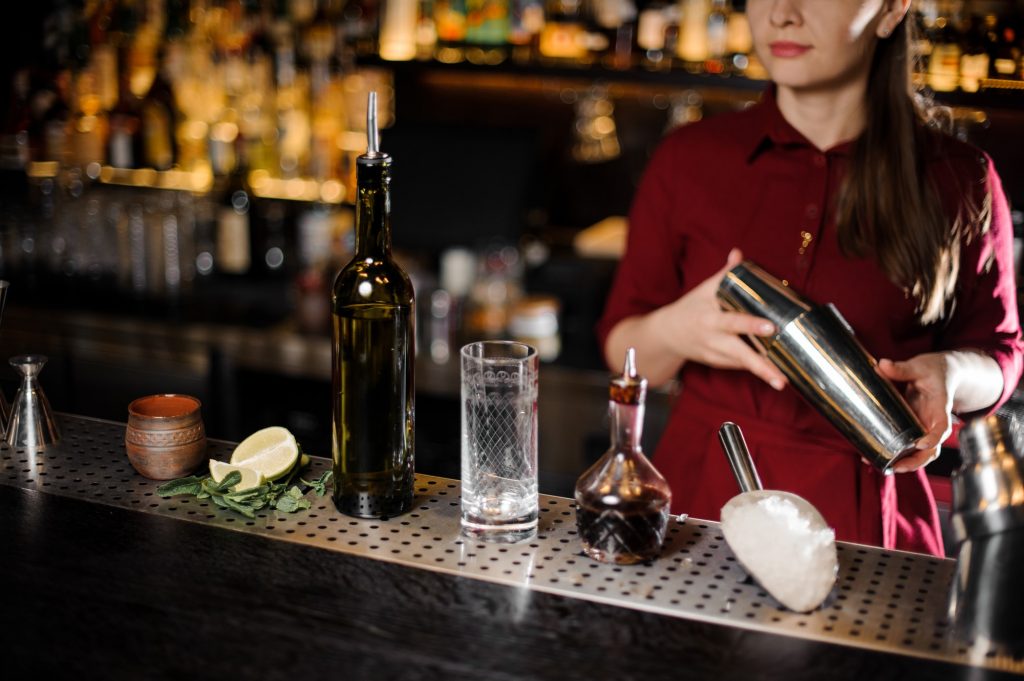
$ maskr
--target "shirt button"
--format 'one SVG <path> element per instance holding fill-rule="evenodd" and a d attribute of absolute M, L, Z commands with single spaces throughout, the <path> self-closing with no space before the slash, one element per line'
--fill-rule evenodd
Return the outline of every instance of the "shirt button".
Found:
<path fill-rule="evenodd" d="M 814 204 L 808 204 L 805 209 L 805 213 L 808 218 L 816 218 L 818 214 L 818 207 Z"/>
<path fill-rule="evenodd" d="M 813 163 L 816 167 L 821 168 L 826 165 L 826 158 L 824 154 L 815 154 L 813 158 Z"/>

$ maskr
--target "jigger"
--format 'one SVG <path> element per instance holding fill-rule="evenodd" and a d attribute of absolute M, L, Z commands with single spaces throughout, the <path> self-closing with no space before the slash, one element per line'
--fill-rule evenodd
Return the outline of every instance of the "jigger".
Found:
<path fill-rule="evenodd" d="M 37 377 L 48 359 L 43 355 L 20 355 L 10 359 L 10 364 L 22 374 L 22 381 L 12 407 L 12 413 L 6 434 L 6 441 L 9 446 L 39 450 L 58 442 L 60 438 L 59 430 L 48 401 L 39 384 Z"/>

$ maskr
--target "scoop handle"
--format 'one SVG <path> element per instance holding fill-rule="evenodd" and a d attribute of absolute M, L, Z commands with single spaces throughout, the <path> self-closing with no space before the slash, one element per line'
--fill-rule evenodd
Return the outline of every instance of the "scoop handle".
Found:
<path fill-rule="evenodd" d="M 762 485 L 746 444 L 741 430 L 738 425 L 732 422 L 723 422 L 718 432 L 720 443 L 727 457 L 742 492 L 748 492 L 763 489 Z"/>

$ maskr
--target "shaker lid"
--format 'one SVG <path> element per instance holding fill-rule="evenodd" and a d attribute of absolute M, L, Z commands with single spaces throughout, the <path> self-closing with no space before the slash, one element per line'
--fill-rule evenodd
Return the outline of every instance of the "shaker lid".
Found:
<path fill-rule="evenodd" d="M 634 347 L 629 347 L 626 352 L 623 373 L 612 377 L 609 388 L 611 400 L 621 404 L 637 405 L 644 403 L 648 381 L 639 375 L 637 369 L 636 352 Z"/>

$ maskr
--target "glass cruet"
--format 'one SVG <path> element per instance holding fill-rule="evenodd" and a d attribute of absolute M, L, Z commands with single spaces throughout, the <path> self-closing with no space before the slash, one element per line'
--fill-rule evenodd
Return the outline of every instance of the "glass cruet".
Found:
<path fill-rule="evenodd" d="M 655 559 L 661 551 L 668 521 L 671 493 L 667 483 L 642 452 L 640 441 L 644 415 L 647 381 L 637 374 L 635 348 L 627 349 L 623 373 L 611 378 L 609 385 L 609 412 L 611 424 L 611 448 L 578 479 L 575 490 L 578 529 L 586 555 L 599 561 L 621 564 L 631 564 Z"/>

